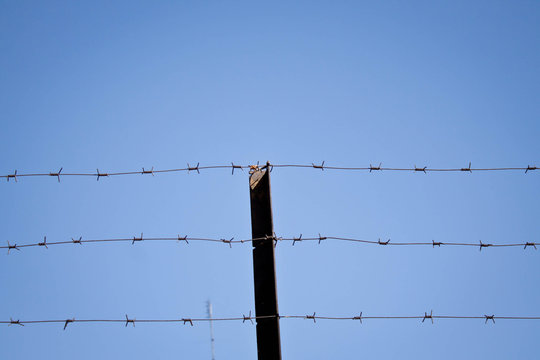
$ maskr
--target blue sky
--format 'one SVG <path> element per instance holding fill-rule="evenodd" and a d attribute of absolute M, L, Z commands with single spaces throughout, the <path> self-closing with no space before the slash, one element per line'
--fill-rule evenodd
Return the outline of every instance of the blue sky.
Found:
<path fill-rule="evenodd" d="M 534 1 L 294 2 L 159 2 L 127 1 L 62 2 L 0 1 L 0 65 L 1 173 L 65 171 L 113 171 L 183 167 L 189 164 L 308 163 L 326 161 L 327 165 L 459 167 L 490 167 L 539 165 L 540 104 L 540 5 Z M 212 300 L 215 317 L 240 316 L 254 310 L 251 250 L 250 245 L 151 243 L 39 247 L 1 256 L 0 319 L 122 318 L 126 313 L 136 318 L 205 317 L 207 299 Z M 399 241 L 538 242 L 538 173 L 352 173 L 276 168 L 271 175 L 275 231 L 280 237 L 330 235 Z M 326 242 L 277 245 L 276 254 L 279 305 L 281 314 L 364 315 L 419 315 L 433 308 L 434 314 L 538 316 L 538 254 L 534 249 L 402 248 Z M 210 170 L 200 172 L 109 178 L 98 181 L 93 178 L 26 178 L 1 184 L 2 240 L 20 244 L 49 240 L 144 236 L 251 237 L 248 173 Z M 356 322 L 281 320 L 282 357 L 318 359 L 363 357 L 380 359 L 535 358 L 540 322 L 503 321 L 487 325 L 481 320 L 437 320 L 434 325 L 413 321 L 374 321 Z M 141 324 L 131 329 L 119 324 L 72 324 L 65 332 L 60 325 L 13 326 L 2 330 L 2 356 L 8 358 L 172 358 L 210 359 L 209 326 L 199 323 L 194 326 Z M 216 359 L 253 359 L 256 355 L 255 326 L 238 323 L 215 323 Z"/>

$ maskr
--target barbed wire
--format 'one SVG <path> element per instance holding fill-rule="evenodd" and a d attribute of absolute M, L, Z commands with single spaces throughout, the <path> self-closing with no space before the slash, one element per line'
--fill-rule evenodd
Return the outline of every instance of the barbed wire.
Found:
<path fill-rule="evenodd" d="M 536 242 L 502 243 L 487 243 L 480 241 L 478 243 L 456 242 L 437 242 L 433 240 L 430 242 L 393 242 L 389 239 L 385 240 L 370 240 L 332 236 L 323 236 L 319 233 L 318 237 L 308 237 L 304 238 L 302 234 L 297 237 L 284 238 L 282 237 L 270 236 L 235 240 L 234 237 L 230 238 L 211 238 L 191 237 L 178 235 L 174 237 L 144 237 L 142 232 L 140 236 L 136 236 L 125 238 L 111 238 L 93 239 L 73 238 L 67 241 L 59 241 L 47 242 L 47 238 L 45 235 L 42 242 L 31 243 L 19 245 L 10 243 L 8 240 L 6 245 L 0 247 L 0 249 L 7 249 L 8 254 L 13 250 L 21 251 L 21 248 L 32 247 L 44 247 L 48 249 L 49 246 L 59 245 L 93 243 L 124 242 L 129 242 L 133 245 L 138 242 L 149 241 L 161 241 L 166 242 L 170 241 L 190 243 L 191 242 L 207 242 L 227 244 L 231 249 L 233 244 L 237 244 L 250 243 L 256 241 L 273 241 L 275 246 L 281 242 L 291 242 L 293 246 L 298 242 L 316 242 L 320 244 L 324 241 L 340 241 L 385 246 L 429 246 L 433 248 L 447 246 L 477 247 L 481 252 L 483 248 L 494 247 L 492 248 L 522 247 L 526 249 L 529 247 L 537 249 L 536 245 L 540 245 L 540 243 Z"/>
<path fill-rule="evenodd" d="M 316 315 L 316 313 L 305 315 L 279 315 L 253 316 L 251 311 L 246 315 L 235 317 L 211 318 L 196 318 L 186 317 L 163 319 L 142 319 L 130 318 L 126 313 L 125 318 L 115 319 L 78 319 L 74 318 L 60 319 L 34 320 L 23 320 L 10 318 L 10 321 L 4 320 L 0 321 L 0 324 L 15 325 L 23 326 L 31 324 L 63 324 L 64 331 L 70 323 L 122 323 L 126 327 L 131 324 L 134 328 L 136 323 L 179 323 L 193 325 L 198 322 L 219 321 L 239 321 L 246 323 L 254 324 L 253 320 L 276 319 L 298 319 L 313 320 L 314 324 L 318 320 L 353 320 L 361 323 L 365 320 L 420 320 L 423 324 L 427 319 L 433 323 L 435 319 L 459 319 L 484 320 L 485 325 L 489 322 L 495 324 L 495 320 L 540 320 L 540 316 L 512 316 L 478 315 L 474 316 L 454 315 L 434 315 L 432 309 L 430 312 L 426 312 L 422 315 L 400 316 L 365 316 L 361 311 L 358 315 L 350 316 L 324 316 Z"/>
<path fill-rule="evenodd" d="M 423 173 L 434 172 L 466 172 L 471 173 L 474 171 L 486 172 L 487 171 L 523 171 L 527 173 L 530 171 L 538 170 L 538 166 L 514 167 L 474 168 L 469 161 L 468 167 L 458 168 L 428 168 L 427 166 L 401 167 L 383 167 L 381 163 L 375 166 L 371 165 L 362 167 L 336 166 L 327 166 L 324 161 L 319 165 L 314 163 L 308 164 L 272 164 L 267 162 L 264 166 L 258 163 L 253 165 L 237 165 L 231 162 L 231 165 L 214 165 L 202 166 L 198 162 L 196 166 L 192 166 L 188 163 L 186 167 L 165 169 L 143 168 L 138 171 L 106 172 L 102 172 L 98 169 L 94 172 L 69 173 L 63 172 L 63 167 L 56 171 L 52 171 L 44 173 L 19 173 L 16 169 L 12 174 L 0 175 L 0 178 L 5 178 L 8 182 L 12 179 L 17 182 L 18 178 L 27 177 L 54 177 L 60 182 L 61 177 L 95 177 L 98 181 L 104 177 L 108 177 L 130 175 L 153 175 L 162 173 L 183 172 L 196 172 L 200 174 L 201 170 L 218 169 L 230 169 L 233 176 L 236 170 L 242 170 L 247 169 L 250 173 L 267 168 L 271 170 L 274 168 L 309 168 L 319 170 L 367 171 L 369 172 L 386 171 L 421 172 Z"/>

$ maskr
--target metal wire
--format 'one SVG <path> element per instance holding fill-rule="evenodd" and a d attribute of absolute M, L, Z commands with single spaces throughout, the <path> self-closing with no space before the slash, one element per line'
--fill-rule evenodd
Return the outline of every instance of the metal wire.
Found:
<path fill-rule="evenodd" d="M 219 321 L 240 321 L 244 323 L 248 322 L 253 324 L 253 320 L 276 319 L 298 319 L 313 320 L 316 324 L 316 320 L 355 320 L 361 323 L 365 320 L 421 320 L 422 324 L 425 320 L 431 320 L 432 324 L 435 319 L 458 319 L 463 320 L 467 319 L 480 320 L 484 320 L 484 323 L 495 323 L 495 320 L 540 320 L 540 316 L 513 316 L 477 315 L 470 316 L 462 315 L 433 315 L 433 310 L 428 314 L 426 311 L 423 315 L 397 316 L 365 316 L 361 311 L 359 315 L 351 316 L 324 316 L 316 315 L 315 311 L 312 315 L 280 315 L 252 316 L 250 310 L 249 315 L 243 315 L 239 317 L 207 318 L 195 318 L 187 317 L 163 319 L 142 319 L 130 318 L 126 313 L 125 318 L 113 319 L 78 319 L 74 318 L 62 319 L 32 320 L 15 320 L 11 318 L 9 320 L 1 320 L 0 324 L 15 325 L 23 326 L 31 324 L 51 324 L 58 323 L 64 325 L 64 331 L 70 323 L 122 323 L 126 327 L 131 323 L 134 327 L 136 323 L 179 323 L 193 325 L 198 322 Z"/>
<path fill-rule="evenodd" d="M 250 243 L 254 241 L 273 241 L 276 245 L 280 242 L 291 242 L 293 246 L 298 242 L 311 241 L 315 241 L 319 244 L 324 241 L 341 241 L 383 246 L 429 246 L 433 248 L 438 247 L 450 246 L 477 247 L 480 251 L 484 248 L 492 247 L 495 248 L 520 247 L 526 248 L 529 247 L 537 249 L 536 245 L 540 245 L 540 243 L 536 242 L 502 243 L 485 243 L 481 241 L 477 243 L 457 242 L 437 242 L 433 240 L 430 242 L 394 242 L 389 239 L 384 241 L 380 239 L 376 241 L 356 238 L 351 238 L 332 236 L 323 236 L 319 234 L 317 237 L 311 237 L 303 238 L 301 233 L 299 237 L 282 238 L 284 237 L 269 236 L 262 238 L 253 238 L 234 240 L 234 237 L 229 239 L 225 238 L 206 238 L 182 236 L 178 235 L 174 237 L 144 237 L 141 232 L 140 236 L 136 236 L 125 238 L 84 239 L 80 237 L 76 239 L 72 238 L 68 241 L 58 241 L 48 242 L 46 237 L 40 242 L 19 245 L 8 242 L 6 246 L 0 246 L 0 249 L 7 249 L 9 254 L 11 250 L 20 250 L 27 247 L 43 247 L 47 248 L 50 246 L 59 245 L 93 243 L 124 242 L 129 242 L 134 245 L 137 242 L 161 241 L 165 242 L 170 241 L 190 243 L 191 242 L 204 242 L 221 243 L 232 247 L 232 244 L 246 243 Z"/>
<path fill-rule="evenodd" d="M 188 172 L 196 171 L 199 175 L 201 170 L 218 169 L 230 169 L 233 176 L 236 168 L 242 170 L 247 169 L 251 172 L 267 168 L 310 168 L 318 170 L 366 171 L 370 172 L 379 171 L 394 171 L 417 172 L 427 173 L 428 172 L 470 172 L 479 171 L 483 172 L 490 171 L 523 171 L 527 173 L 530 171 L 538 170 L 538 167 L 529 165 L 520 167 L 496 167 L 472 168 L 469 162 L 468 167 L 458 168 L 428 168 L 427 166 L 419 167 L 382 167 L 382 163 L 376 166 L 370 165 L 361 167 L 341 166 L 327 166 L 324 161 L 319 165 L 313 164 L 268 164 L 263 166 L 255 165 L 236 165 L 231 162 L 231 165 L 218 165 L 200 166 L 200 162 L 195 166 L 191 166 L 187 163 L 187 167 L 156 170 L 152 167 L 150 170 L 143 168 L 139 171 L 106 172 L 102 172 L 97 168 L 96 172 L 68 173 L 62 172 L 63 168 L 57 171 L 53 171 L 46 173 L 18 173 L 16 169 L 13 174 L 0 175 L 0 178 L 5 178 L 8 182 L 12 178 L 16 183 L 18 178 L 27 177 L 55 177 L 60 182 L 61 177 L 70 176 L 94 177 L 98 180 L 103 177 L 108 177 L 128 175 L 153 175 L 161 173 L 182 172 Z"/>

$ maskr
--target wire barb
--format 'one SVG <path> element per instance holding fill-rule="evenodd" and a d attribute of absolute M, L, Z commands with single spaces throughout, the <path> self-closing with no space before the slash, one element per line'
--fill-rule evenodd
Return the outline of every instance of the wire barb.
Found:
<path fill-rule="evenodd" d="M 133 237 L 132 241 L 132 245 L 137 241 L 143 241 L 143 234 L 142 232 L 139 238 L 138 238 L 134 236 Z"/>
<path fill-rule="evenodd" d="M 60 170 L 59 171 L 55 173 L 51 172 L 50 171 L 49 176 L 53 176 L 57 177 L 59 184 L 60 182 L 60 176 L 63 169 L 64 168 L 60 168 Z"/>
<path fill-rule="evenodd" d="M 125 327 L 127 327 L 129 323 L 132 323 L 133 327 L 135 327 L 135 318 L 133 319 L 129 319 L 127 313 L 125 316 L 126 318 Z"/>
<path fill-rule="evenodd" d="M 44 238 L 43 242 L 38 243 L 38 246 L 46 246 L 44 247 L 48 249 L 46 241 L 47 239 L 45 235 Z"/>
<path fill-rule="evenodd" d="M 16 171 L 15 169 L 14 174 L 10 174 L 6 175 L 7 182 L 9 182 L 10 178 L 13 178 L 16 183 L 17 181 L 17 169 Z"/>
<path fill-rule="evenodd" d="M 362 312 L 360 312 L 359 316 L 355 316 L 354 315 L 353 320 L 359 320 L 362 325 Z"/>
<path fill-rule="evenodd" d="M 23 326 L 25 325 L 21 323 L 20 320 L 13 320 L 11 317 L 10 320 L 10 324 L 9 322 L 8 326 L 15 325 Z"/>
<path fill-rule="evenodd" d="M 239 169 L 243 171 L 244 171 L 242 166 L 240 165 L 236 165 L 232 162 L 231 161 L 232 171 L 232 175 L 234 175 L 234 173 L 235 169 Z"/>
<path fill-rule="evenodd" d="M 302 234 L 299 235 L 301 236 L 297 237 L 299 238 L 293 237 L 293 241 L 292 245 L 294 246 L 297 241 L 299 242 L 302 241 Z"/>
<path fill-rule="evenodd" d="M 526 242 L 524 246 L 524 250 L 525 248 L 526 250 L 527 246 L 531 246 L 534 247 L 535 251 L 537 249 L 536 246 L 537 245 L 533 242 Z"/>
<path fill-rule="evenodd" d="M 327 240 L 327 237 L 322 237 L 320 233 L 319 232 L 318 244 L 322 243 L 321 242 L 321 241 L 326 240 Z"/>
<path fill-rule="evenodd" d="M 525 171 L 526 174 L 529 171 L 537 170 L 538 168 L 535 166 L 533 166 L 527 165 L 527 167 Z"/>
<path fill-rule="evenodd" d="M 381 245 L 388 245 L 390 241 L 390 239 L 389 239 L 386 241 L 381 241 L 380 237 L 378 240 L 378 244 Z"/>
<path fill-rule="evenodd" d="M 445 244 L 441 242 L 436 242 L 433 240 L 432 239 L 433 248 L 436 246 L 440 247 L 440 246 Z"/>
<path fill-rule="evenodd" d="M 471 162 L 469 162 L 469 164 L 468 168 L 461 168 L 460 171 L 466 171 L 472 173 L 471 164 Z"/>
<path fill-rule="evenodd" d="M 324 162 L 323 160 L 321 165 L 316 165 L 313 163 L 312 162 L 312 167 L 316 169 L 322 169 L 320 170 L 324 171 L 324 166 L 325 160 Z"/>
<path fill-rule="evenodd" d="M 8 246 L 7 247 L 8 251 L 7 252 L 8 256 L 10 254 L 10 250 L 14 249 L 20 251 L 20 250 L 17 246 L 17 244 L 11 245 L 8 240 L 7 242 Z"/>
<path fill-rule="evenodd" d="M 481 249 L 485 247 L 487 247 L 485 248 L 493 246 L 493 244 L 486 243 L 482 243 L 481 239 L 480 241 L 479 246 L 479 251 L 483 250 Z"/>
<path fill-rule="evenodd" d="M 69 323 L 75 322 L 75 318 L 71 318 L 73 319 L 66 319 L 64 325 L 63 330 L 66 330 L 66 326 L 67 327 Z M 127 315 L 126 316 L 127 318 Z"/>
<path fill-rule="evenodd" d="M 495 316 L 493 315 L 484 315 L 485 319 L 485 323 L 487 324 L 488 320 L 492 320 L 493 323 L 495 323 Z"/>
<path fill-rule="evenodd" d="M 370 174 L 373 171 L 381 171 L 382 162 L 378 165 L 380 166 L 375 167 L 374 165 L 373 167 L 371 163 L 369 169 Z"/>
<path fill-rule="evenodd" d="M 191 171 L 197 171 L 198 174 L 200 174 L 199 167 L 199 163 L 196 163 L 198 164 L 194 167 L 191 167 L 188 162 L 187 166 L 188 172 L 189 173 Z"/>
<path fill-rule="evenodd" d="M 189 322 L 192 327 L 193 325 L 193 320 L 190 318 L 183 318 L 182 317 L 181 322 L 182 320 L 184 325 Z"/>
<path fill-rule="evenodd" d="M 422 172 L 426 173 L 427 166 L 422 167 L 424 168 L 418 168 L 415 164 L 414 166 L 414 171 L 417 172 Z"/>
<path fill-rule="evenodd" d="M 73 243 L 75 244 L 79 244 L 82 245 L 82 236 L 80 236 L 78 240 L 77 238 L 77 240 L 72 237 L 72 239 L 71 237 Z"/>
<path fill-rule="evenodd" d="M 433 311 L 432 309 L 429 315 L 428 315 L 426 311 L 425 314 L 422 320 L 422 322 L 423 324 L 426 319 L 431 319 L 432 324 L 434 323 L 433 320 Z"/>
<path fill-rule="evenodd" d="M 187 245 L 188 243 L 189 245 L 189 243 L 187 239 L 187 235 L 186 235 L 183 237 L 182 238 L 179 234 L 177 237 L 177 241 L 179 242 L 181 241 L 185 241 Z"/>
<path fill-rule="evenodd" d="M 107 177 L 110 175 L 107 173 L 100 173 L 99 169 L 96 169 L 97 173 L 96 172 L 97 180 L 98 182 L 100 178 L 103 177 Z"/>
<path fill-rule="evenodd" d="M 142 174 L 152 174 L 150 175 L 154 176 L 154 167 L 152 166 L 153 167 L 149 170 L 145 170 L 144 166 L 142 169 L 141 175 Z"/>
<path fill-rule="evenodd" d="M 306 315 L 305 318 L 307 319 L 311 319 L 315 322 L 313 323 L 316 323 L 316 314 L 314 311 L 313 315 Z"/>
<path fill-rule="evenodd" d="M 246 320 L 248 320 L 252 323 L 250 324 L 254 324 L 252 318 L 251 313 L 252 315 L 251 309 L 249 312 L 249 316 L 246 317 L 243 313 L 243 321 L 241 322 L 245 323 Z"/>
<path fill-rule="evenodd" d="M 224 239 L 225 238 L 220 239 L 223 243 L 227 243 L 231 249 L 232 247 L 232 242 L 234 238 L 233 236 L 230 240 Z"/>

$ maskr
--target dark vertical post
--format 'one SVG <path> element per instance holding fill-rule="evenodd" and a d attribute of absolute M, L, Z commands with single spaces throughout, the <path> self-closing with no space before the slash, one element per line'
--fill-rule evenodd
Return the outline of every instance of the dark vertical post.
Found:
<path fill-rule="evenodd" d="M 253 239 L 262 239 L 253 241 L 253 262 L 255 297 L 255 313 L 256 317 L 265 316 L 270 318 L 257 319 L 256 331 L 257 337 L 258 360 L 281 360 L 281 353 L 278 308 L 277 299 L 273 229 L 270 186 L 269 165 L 267 162 L 266 169 L 257 170 L 250 175 L 250 193 L 252 232 Z"/>

